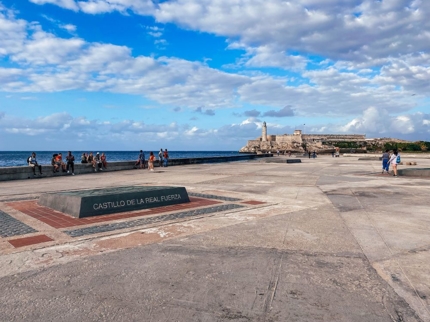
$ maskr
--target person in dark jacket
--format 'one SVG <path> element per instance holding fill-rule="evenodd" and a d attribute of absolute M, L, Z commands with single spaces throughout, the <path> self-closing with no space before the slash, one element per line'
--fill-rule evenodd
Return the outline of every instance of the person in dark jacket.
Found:
<path fill-rule="evenodd" d="M 69 167 L 71 167 L 72 173 L 72 175 L 76 175 L 74 173 L 74 163 L 75 157 L 73 156 L 71 151 L 68 151 L 68 155 L 66 156 L 67 168 L 67 173 L 71 173 L 69 171 Z"/>

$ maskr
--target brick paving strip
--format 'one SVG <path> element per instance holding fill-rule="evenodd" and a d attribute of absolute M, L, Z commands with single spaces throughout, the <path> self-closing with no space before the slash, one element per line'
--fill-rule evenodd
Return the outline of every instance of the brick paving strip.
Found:
<path fill-rule="evenodd" d="M 4 237 L 8 237 L 28 234 L 38 232 L 35 229 L 25 224 L 0 210 L 0 236 L 4 238 Z"/>
<path fill-rule="evenodd" d="M 252 200 L 248 201 L 241 202 L 244 204 L 253 205 L 259 205 L 267 203 L 265 202 L 258 201 Z"/>
<path fill-rule="evenodd" d="M 36 236 L 35 236 L 20 238 L 7 241 L 13 246 L 16 248 L 21 247 L 37 244 L 54 240 L 45 235 L 38 235 Z"/>
<path fill-rule="evenodd" d="M 6 205 L 29 216 L 45 223 L 56 229 L 67 228 L 104 222 L 116 220 L 125 219 L 142 216 L 148 216 L 160 214 L 168 212 L 185 210 L 199 207 L 210 206 L 222 203 L 218 201 L 190 197 L 190 203 L 187 203 L 148 209 L 141 211 L 129 212 L 98 216 L 81 218 L 76 218 L 37 204 L 37 202 L 33 200 L 29 201 L 23 201 L 7 203 Z"/>
<path fill-rule="evenodd" d="M 192 210 L 170 214 L 146 218 L 123 222 L 107 224 L 103 225 L 87 227 L 73 230 L 67 230 L 63 232 L 67 234 L 72 237 L 77 237 L 94 234 L 135 227 L 140 226 L 148 225 L 161 222 L 173 221 L 174 220 L 203 215 L 229 210 L 241 208 L 245 207 L 240 205 L 234 204 L 223 204 L 216 206 L 205 208 Z"/>

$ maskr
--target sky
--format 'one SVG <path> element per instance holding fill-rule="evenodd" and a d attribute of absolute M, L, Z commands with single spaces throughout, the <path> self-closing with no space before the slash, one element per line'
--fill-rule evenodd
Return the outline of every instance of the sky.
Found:
<path fill-rule="evenodd" d="M 262 121 L 267 122 L 268 134 L 291 134 L 297 128 L 306 133 L 335 134 L 349 133 L 364 134 L 369 138 L 390 137 L 412 140 L 430 140 L 430 0 L 89 0 L 0 0 L 0 150 L 158 150 L 163 147 L 172 150 L 239 150 L 249 140 L 261 136 Z"/>

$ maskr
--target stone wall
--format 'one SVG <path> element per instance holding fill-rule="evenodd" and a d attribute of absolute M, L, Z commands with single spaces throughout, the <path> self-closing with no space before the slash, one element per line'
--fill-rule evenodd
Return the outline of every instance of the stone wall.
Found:
<path fill-rule="evenodd" d="M 250 147 L 256 146 L 260 146 L 261 140 L 248 140 L 247 146 L 248 145 Z"/>
<path fill-rule="evenodd" d="M 36 171 L 36 176 L 33 176 L 32 170 L 29 166 L 9 167 L 0 167 L 0 181 L 16 180 L 23 179 L 37 179 L 45 177 L 54 177 L 71 175 L 64 172 L 53 173 L 53 167 L 50 165 L 42 165 L 42 170 L 43 174 L 41 177 L 37 168 Z M 169 160 L 169 166 L 185 165 L 190 164 L 212 163 L 223 162 L 244 161 L 262 157 L 270 157 L 274 155 L 270 154 L 249 154 L 246 155 L 218 157 L 196 158 L 172 159 Z M 140 171 L 138 170 L 134 170 L 135 161 L 123 161 L 119 162 L 109 162 L 107 170 L 99 171 L 94 174 L 100 175 L 105 172 L 128 170 Z M 94 173 L 92 165 L 88 164 L 75 163 L 75 174 L 78 175 Z M 160 166 L 157 159 L 154 164 L 155 167 Z M 146 169 L 147 167 L 147 161 L 146 163 Z"/>
<path fill-rule="evenodd" d="M 307 140 L 315 140 L 328 141 L 326 142 L 333 141 L 361 141 L 365 141 L 367 136 L 363 135 L 352 135 L 348 134 L 344 135 L 335 134 L 319 135 L 306 134 L 301 136 L 304 138 L 302 139 Z"/>
<path fill-rule="evenodd" d="M 302 142 L 302 137 L 299 135 L 279 135 L 277 136 L 276 137 L 276 142 L 280 144 L 286 143 L 289 144 L 297 143 L 301 144 Z"/>

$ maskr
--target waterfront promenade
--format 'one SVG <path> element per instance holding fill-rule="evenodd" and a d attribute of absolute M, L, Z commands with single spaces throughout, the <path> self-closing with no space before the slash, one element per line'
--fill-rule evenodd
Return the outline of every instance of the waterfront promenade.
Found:
<path fill-rule="evenodd" d="M 321 321 L 430 321 L 430 178 L 407 176 L 395 178 L 381 173 L 379 160 L 358 161 L 356 157 L 341 157 L 321 156 L 316 159 L 303 158 L 301 164 L 286 164 L 284 156 L 241 162 L 187 165 L 156 169 L 154 173 L 143 170 L 134 170 L 0 182 L 0 314 L 2 321 Z M 191 203 L 119 214 L 78 219 L 38 206 L 37 199 L 42 192 L 122 186 L 128 185 L 186 186 L 191 198 Z M 430 159 L 414 158 L 418 168 L 430 167 Z M 402 161 L 407 162 L 409 157 L 402 154 Z"/>

